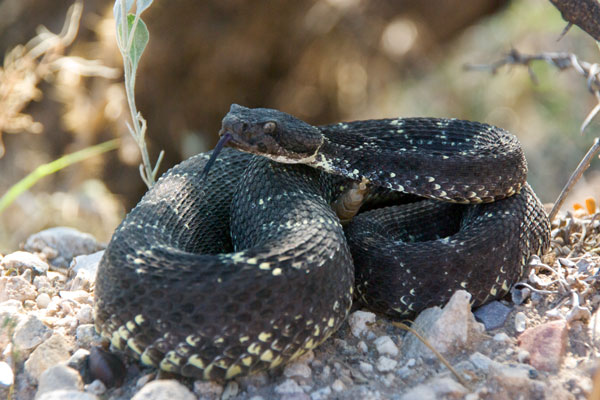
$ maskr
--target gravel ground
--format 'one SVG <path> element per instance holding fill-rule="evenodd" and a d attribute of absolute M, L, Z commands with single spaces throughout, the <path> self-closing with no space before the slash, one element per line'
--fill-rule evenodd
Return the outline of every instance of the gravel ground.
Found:
<path fill-rule="evenodd" d="M 388 320 L 365 310 L 355 309 L 341 329 L 321 346 L 281 369 L 232 381 L 225 385 L 184 379 L 141 367 L 125 359 L 125 365 L 97 349 L 104 344 L 93 328 L 93 313 L 95 269 L 102 253 L 102 247 L 92 236 L 67 228 L 53 228 L 29 237 L 22 250 L 0 257 L 0 397 L 16 399 L 236 399 L 469 399 L 586 399 L 591 394 L 600 340 L 600 319 L 597 314 L 600 297 L 596 292 L 600 261 L 600 219 L 582 207 L 575 212 L 564 214 L 553 223 L 552 251 L 541 259 L 532 260 L 532 273 L 513 290 L 512 298 L 493 302 L 471 313 L 468 292 L 458 291 L 444 308 L 435 307 L 424 311 L 412 324 L 445 358 L 453 370 L 449 370 L 439 358 L 412 334 Z"/>

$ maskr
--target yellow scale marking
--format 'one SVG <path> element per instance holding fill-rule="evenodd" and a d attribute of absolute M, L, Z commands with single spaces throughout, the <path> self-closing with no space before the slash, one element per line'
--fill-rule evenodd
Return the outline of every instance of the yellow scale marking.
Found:
<path fill-rule="evenodd" d="M 248 346 L 247 350 L 249 354 L 257 355 L 260 354 L 261 348 L 261 346 L 257 343 L 253 343 L 249 346 Z"/>
<path fill-rule="evenodd" d="M 272 338 L 272 334 L 267 332 L 262 332 L 258 335 L 258 339 L 262 342 L 268 342 Z"/>
<path fill-rule="evenodd" d="M 260 360 L 267 362 L 272 362 L 273 360 L 273 352 L 269 349 L 260 355 Z"/>
<path fill-rule="evenodd" d="M 242 358 L 241 361 L 244 366 L 249 367 L 252 363 L 253 358 L 250 356 L 249 356 Z"/>
<path fill-rule="evenodd" d="M 133 351 L 139 355 L 141 355 L 143 351 L 143 349 L 139 346 L 135 340 L 135 339 L 132 338 L 127 341 L 127 343 L 128 347 L 132 349 Z"/>
<path fill-rule="evenodd" d="M 144 351 L 144 352 L 141 356 L 140 360 L 144 365 L 151 366 L 155 366 L 155 364 L 146 351 Z"/>
<path fill-rule="evenodd" d="M 203 361 L 197 355 L 193 355 L 189 357 L 187 363 L 200 369 L 205 369 L 206 366 L 205 365 Z"/>
<path fill-rule="evenodd" d="M 242 370 L 240 366 L 236 365 L 232 365 L 232 366 L 228 368 L 226 372 L 225 379 L 230 379 L 242 373 Z"/>

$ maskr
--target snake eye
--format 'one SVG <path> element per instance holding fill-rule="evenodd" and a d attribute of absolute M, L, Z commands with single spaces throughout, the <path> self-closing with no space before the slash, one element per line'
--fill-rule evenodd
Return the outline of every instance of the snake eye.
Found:
<path fill-rule="evenodd" d="M 275 122 L 271 121 L 267 122 L 263 125 L 263 131 L 266 133 L 270 133 L 274 132 L 277 127 L 277 125 Z"/>

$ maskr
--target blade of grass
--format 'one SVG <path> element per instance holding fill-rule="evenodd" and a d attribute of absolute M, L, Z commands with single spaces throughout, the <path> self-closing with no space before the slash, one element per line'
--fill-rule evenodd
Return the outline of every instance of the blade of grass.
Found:
<path fill-rule="evenodd" d="M 35 184 L 44 177 L 52 174 L 66 167 L 92 157 L 117 148 L 119 143 L 119 139 L 114 139 L 109 141 L 98 144 L 63 156 L 49 163 L 38 166 L 37 168 L 10 188 L 0 199 L 0 214 L 19 196 Z"/>

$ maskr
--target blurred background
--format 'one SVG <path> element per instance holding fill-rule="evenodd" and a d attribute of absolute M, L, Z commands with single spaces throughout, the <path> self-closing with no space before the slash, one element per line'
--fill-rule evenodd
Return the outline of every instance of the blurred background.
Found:
<path fill-rule="evenodd" d="M 240 0 L 157 0 L 142 16 L 150 32 L 150 41 L 140 63 L 136 87 L 137 106 L 148 122 L 148 147 L 153 161 L 162 148 L 166 152 L 161 171 L 192 155 L 209 149 L 215 145 L 220 122 L 232 103 L 281 109 L 315 125 L 346 120 L 407 116 L 437 116 L 477 120 L 497 125 L 516 134 L 523 144 L 529 163 L 529 180 L 543 202 L 552 202 L 592 142 L 600 126 L 594 121 L 583 136 L 578 132 L 581 124 L 597 101 L 587 90 L 585 80 L 572 71 L 560 71 L 541 62 L 532 65 L 538 84 L 534 83 L 525 67 L 505 67 L 495 73 L 465 70 L 465 63 L 488 64 L 504 57 L 513 48 L 523 53 L 567 51 L 594 63 L 600 56 L 593 39 L 576 27 L 557 42 L 565 23 L 548 0 L 481 1 L 443 0 L 428 2 L 413 0 L 312 0 L 251 2 Z M 42 41 L 47 35 L 40 25 L 57 34 L 63 29 L 72 0 L 4 0 L 0 2 L 0 54 L 4 59 L 0 74 L 0 195 L 40 165 L 66 154 L 112 138 L 123 138 L 119 149 L 65 169 L 40 181 L 0 215 L 0 252 L 14 251 L 30 234 L 52 226 L 68 225 L 93 234 L 106 242 L 121 219 L 147 189 L 138 174 L 139 151 L 125 128 L 129 117 L 122 81 L 122 63 L 116 44 L 111 0 L 84 0 L 81 21 L 75 21 L 62 42 L 52 42 L 46 54 L 32 61 L 26 56 L 38 41 L 23 47 L 32 37 Z M 597 194 L 599 162 L 595 161 L 566 204 Z"/>

